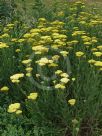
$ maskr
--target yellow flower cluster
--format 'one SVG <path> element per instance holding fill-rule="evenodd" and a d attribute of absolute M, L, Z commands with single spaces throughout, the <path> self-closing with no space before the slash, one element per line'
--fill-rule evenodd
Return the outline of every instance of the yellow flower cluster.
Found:
<path fill-rule="evenodd" d="M 72 106 L 74 106 L 76 102 L 76 99 L 70 99 L 69 101 L 68 99 L 68 103 Z"/>
<path fill-rule="evenodd" d="M 70 81 L 69 76 L 67 73 L 62 72 L 62 70 L 59 70 L 55 71 L 55 73 L 59 78 L 60 76 L 60 82 L 56 84 L 55 83 L 55 88 L 58 89 L 65 89 L 66 88 L 66 84 Z"/>
<path fill-rule="evenodd" d="M 47 52 L 48 52 L 49 49 L 48 48 L 43 46 L 44 45 L 40 45 L 32 47 L 32 50 L 35 51 L 35 54 L 41 54 Z"/>
<path fill-rule="evenodd" d="M 100 70 L 102 71 L 102 61 L 98 61 L 91 59 L 92 60 L 88 60 L 88 63 L 96 67 Z"/>
<path fill-rule="evenodd" d="M 32 60 L 30 59 L 26 59 L 28 60 L 23 60 L 22 63 L 26 65 L 31 63 Z"/>
<path fill-rule="evenodd" d="M 8 33 L 5 33 L 1 35 L 0 38 L 9 38 L 10 37 Z"/>
<path fill-rule="evenodd" d="M 21 108 L 20 103 L 13 103 L 15 104 L 10 104 L 8 108 L 8 112 L 11 113 L 21 114 L 22 112 L 22 110 L 20 110 L 20 106 Z"/>
<path fill-rule="evenodd" d="M 8 24 L 4 27 L 3 32 L 6 33 L 13 29 L 15 24 L 11 23 Z"/>
<path fill-rule="evenodd" d="M 31 100 L 36 100 L 38 96 L 38 93 L 34 92 L 36 93 L 30 93 L 29 97 L 28 95 L 27 98 Z"/>
<path fill-rule="evenodd" d="M 100 49 L 98 50 L 102 51 L 102 45 L 100 45 L 96 47 L 98 48 L 96 49 Z"/>
<path fill-rule="evenodd" d="M 102 67 L 102 61 L 95 61 L 94 65 L 98 67 Z"/>
<path fill-rule="evenodd" d="M 97 57 L 101 57 L 102 56 L 102 52 L 93 52 L 93 56 L 94 55 Z"/>
<path fill-rule="evenodd" d="M 22 73 L 18 73 L 13 75 L 10 77 L 10 79 L 12 82 L 13 83 L 19 83 L 20 82 L 20 78 L 24 77 L 24 74 Z"/>
<path fill-rule="evenodd" d="M 80 58 L 80 57 L 84 56 L 84 52 L 78 51 L 77 53 L 76 51 L 76 56 Z"/>
<path fill-rule="evenodd" d="M 6 43 L 0 42 L 0 48 L 8 48 L 9 47 Z"/>
<path fill-rule="evenodd" d="M 33 74 L 32 73 L 33 67 L 32 69 L 31 64 L 32 60 L 30 59 L 26 59 L 28 60 L 23 60 L 22 63 L 23 64 L 27 67 L 25 68 L 26 72 L 26 76 L 29 77 Z"/>
<path fill-rule="evenodd" d="M 46 58 L 42 58 L 39 60 L 35 62 L 37 63 L 41 66 L 45 66 L 44 65 L 53 63 L 53 60 L 49 59 L 45 57 Z"/>
<path fill-rule="evenodd" d="M 0 90 L 2 92 L 8 92 L 9 88 L 7 86 L 3 86 Z"/>

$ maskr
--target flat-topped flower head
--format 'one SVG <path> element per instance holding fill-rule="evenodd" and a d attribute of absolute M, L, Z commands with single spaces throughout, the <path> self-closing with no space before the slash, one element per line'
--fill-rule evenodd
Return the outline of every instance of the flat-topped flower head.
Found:
<path fill-rule="evenodd" d="M 102 61 L 97 61 L 93 64 L 98 67 L 102 67 Z"/>
<path fill-rule="evenodd" d="M 65 85 L 62 83 L 58 83 L 60 84 L 56 84 L 55 87 L 57 89 L 65 89 Z"/>
<path fill-rule="evenodd" d="M 30 93 L 30 95 L 26 97 L 29 99 L 32 100 L 36 100 L 38 96 L 38 93 L 36 92 L 34 93 Z"/>
<path fill-rule="evenodd" d="M 55 71 L 55 74 L 58 75 L 62 73 L 62 70 L 59 70 Z"/>
<path fill-rule="evenodd" d="M 67 83 L 70 81 L 69 79 L 65 77 L 66 78 L 61 78 L 60 82 L 61 80 L 61 82 L 66 84 Z"/>
<path fill-rule="evenodd" d="M 76 51 L 76 56 L 79 57 L 80 57 L 84 56 L 84 52 L 78 51 L 77 53 Z"/>
<path fill-rule="evenodd" d="M 22 110 L 18 110 L 15 112 L 17 115 L 22 114 Z"/>
<path fill-rule="evenodd" d="M 20 82 L 20 78 L 24 77 L 24 74 L 22 73 L 18 73 L 13 75 L 10 77 L 10 80 L 14 83 L 19 83 Z"/>
<path fill-rule="evenodd" d="M 0 42 L 0 48 L 8 48 L 9 47 L 6 43 Z"/>
<path fill-rule="evenodd" d="M 68 103 L 72 106 L 74 106 L 76 102 L 76 99 L 70 99 L 69 101 L 68 99 Z"/>
<path fill-rule="evenodd" d="M 93 52 L 93 56 L 94 55 L 97 57 L 101 57 L 102 56 L 102 52 Z"/>
<path fill-rule="evenodd" d="M 10 104 L 8 108 L 8 112 L 11 113 L 16 112 L 19 108 L 20 110 L 20 103 L 13 103 L 15 104 Z"/>
<path fill-rule="evenodd" d="M 9 88 L 7 86 L 3 86 L 0 90 L 2 92 L 8 92 Z"/>
<path fill-rule="evenodd" d="M 23 60 L 22 62 L 23 64 L 27 64 L 31 63 L 32 60 L 30 59 L 26 59 L 28 60 Z"/>
<path fill-rule="evenodd" d="M 61 73 L 61 75 L 59 76 L 66 78 L 68 78 L 70 76 L 66 73 Z"/>

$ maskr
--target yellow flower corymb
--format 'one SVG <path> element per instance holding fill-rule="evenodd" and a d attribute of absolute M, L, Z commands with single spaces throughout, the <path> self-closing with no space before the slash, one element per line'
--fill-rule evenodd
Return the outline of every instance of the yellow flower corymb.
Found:
<path fill-rule="evenodd" d="M 68 99 L 68 103 L 72 106 L 74 106 L 76 102 L 76 99 L 70 99 L 69 101 Z"/>
<path fill-rule="evenodd" d="M 0 42 L 0 48 L 8 48 L 9 47 L 6 43 Z"/>
<path fill-rule="evenodd" d="M 22 114 L 22 110 L 17 110 L 16 112 L 17 116 L 18 114 Z"/>
<path fill-rule="evenodd" d="M 38 96 L 38 93 L 30 93 L 29 97 L 28 95 L 27 98 L 32 100 L 36 100 Z"/>
<path fill-rule="evenodd" d="M 24 75 L 23 73 L 18 73 L 16 74 L 15 74 L 12 76 L 10 78 L 13 83 L 19 83 L 21 81 L 19 79 L 25 76 Z"/>
<path fill-rule="evenodd" d="M 27 64 L 31 63 L 32 60 L 30 59 L 26 59 L 28 60 L 23 60 L 22 62 L 23 64 Z"/>
<path fill-rule="evenodd" d="M 63 84 L 56 84 L 55 87 L 57 89 L 65 89 L 65 85 Z"/>
<path fill-rule="evenodd" d="M 58 70 L 54 73 L 57 74 L 58 74 L 58 75 L 62 73 L 62 70 Z"/>
<path fill-rule="evenodd" d="M 70 77 L 69 76 L 67 73 L 63 73 L 59 76 L 66 78 Z"/>
<path fill-rule="evenodd" d="M 102 67 L 102 61 L 96 61 L 94 64 L 95 66 Z"/>
<path fill-rule="evenodd" d="M 67 82 L 68 84 L 69 79 L 65 77 L 66 78 L 61 78 L 60 82 L 61 80 L 61 82 L 66 84 Z"/>
<path fill-rule="evenodd" d="M 11 113 L 16 112 L 19 108 L 20 110 L 20 103 L 16 103 L 9 105 L 8 112 Z"/>
<path fill-rule="evenodd" d="M 9 88 L 6 86 L 5 86 L 0 89 L 2 92 L 8 92 Z"/>
<path fill-rule="evenodd" d="M 102 56 L 102 52 L 93 52 L 93 56 L 94 55 L 98 57 Z"/>
<path fill-rule="evenodd" d="M 83 52 L 79 51 L 77 53 L 76 51 L 76 56 L 79 57 L 83 56 L 85 54 Z"/>
<path fill-rule="evenodd" d="M 91 59 L 89 60 L 88 61 L 89 64 L 94 64 L 96 61 L 92 59 Z"/>

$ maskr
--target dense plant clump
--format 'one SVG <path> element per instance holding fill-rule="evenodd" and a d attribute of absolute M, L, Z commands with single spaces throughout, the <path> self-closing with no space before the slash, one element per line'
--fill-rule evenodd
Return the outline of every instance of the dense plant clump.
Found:
<path fill-rule="evenodd" d="M 59 3 L 59 8 L 54 9 L 50 12 L 48 11 L 45 16 L 45 12 L 40 14 L 40 10 L 45 9 L 45 5 L 40 0 L 35 2 L 33 9 L 33 14 L 36 21 L 32 22 L 31 25 L 19 20 L 19 21 L 13 19 L 13 21 L 0 26 L 1 30 L 0 35 L 0 101 L 0 136 L 24 136 L 22 135 L 30 136 L 102 136 L 102 109 L 101 111 L 102 103 L 102 34 L 102 16 L 87 11 L 85 3 L 80 1 L 76 2 Z M 50 13 L 51 17 L 49 20 L 48 14 Z"/>

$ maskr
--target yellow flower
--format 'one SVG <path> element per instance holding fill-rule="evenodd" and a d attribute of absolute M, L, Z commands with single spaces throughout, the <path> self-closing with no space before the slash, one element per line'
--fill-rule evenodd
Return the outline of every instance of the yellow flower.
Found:
<path fill-rule="evenodd" d="M 10 78 L 13 83 L 19 83 L 20 82 L 19 79 L 25 76 L 24 75 L 23 73 L 18 73 L 16 74 L 15 74 L 12 76 Z"/>
<path fill-rule="evenodd" d="M 4 28 L 3 31 L 5 33 L 9 32 L 9 29 L 8 28 Z"/>
<path fill-rule="evenodd" d="M 41 66 L 43 66 L 49 63 L 51 63 L 49 64 L 53 63 L 53 60 L 48 60 L 48 58 L 44 57 L 46 58 L 42 58 L 39 60 L 35 62 L 37 63 Z"/>
<path fill-rule="evenodd" d="M 58 75 L 62 73 L 62 70 L 58 70 L 54 73 L 57 74 L 58 74 Z"/>
<path fill-rule="evenodd" d="M 59 76 L 66 78 L 70 76 L 66 73 L 61 73 L 61 75 Z"/>
<path fill-rule="evenodd" d="M 26 73 L 27 78 L 28 77 L 31 77 L 32 75 L 32 74 L 28 72 L 29 73 Z"/>
<path fill-rule="evenodd" d="M 34 69 L 32 67 L 28 67 L 27 66 L 26 71 L 30 72 Z"/>
<path fill-rule="evenodd" d="M 39 18 L 38 22 L 39 21 L 42 22 L 46 22 L 46 19 L 44 18 Z"/>
<path fill-rule="evenodd" d="M 96 39 L 92 39 L 92 43 L 97 43 L 97 40 Z"/>
<path fill-rule="evenodd" d="M 102 62 L 101 61 L 97 61 L 93 64 L 96 66 L 102 67 Z"/>
<path fill-rule="evenodd" d="M 64 12 L 63 11 L 59 11 L 61 12 L 58 12 L 58 16 L 60 17 L 64 16 Z"/>
<path fill-rule="evenodd" d="M 85 54 L 83 52 L 79 51 L 80 52 L 76 52 L 76 56 L 79 57 L 83 56 Z"/>
<path fill-rule="evenodd" d="M 31 37 L 31 34 L 29 33 L 25 33 L 27 34 L 23 34 L 25 35 L 22 37 L 27 38 Z"/>
<path fill-rule="evenodd" d="M 96 47 L 100 50 L 102 50 L 102 45 Z"/>
<path fill-rule="evenodd" d="M 20 103 L 15 103 L 10 105 L 9 104 L 8 111 L 10 113 L 16 112 L 19 108 L 20 110 Z"/>
<path fill-rule="evenodd" d="M 69 101 L 68 99 L 68 103 L 72 106 L 74 106 L 76 102 L 76 99 L 70 99 Z"/>
<path fill-rule="evenodd" d="M 92 48 L 91 51 L 97 51 L 97 48 Z"/>
<path fill-rule="evenodd" d="M 40 74 L 36 74 L 37 79 L 39 76 L 40 78 Z"/>
<path fill-rule="evenodd" d="M 8 92 L 9 88 L 6 86 L 5 86 L 0 89 L 2 92 Z"/>
<path fill-rule="evenodd" d="M 87 63 L 91 64 L 94 64 L 96 61 L 92 59 L 87 61 L 89 62 Z"/>
<path fill-rule="evenodd" d="M 52 63 L 47 66 L 52 67 L 57 67 L 59 65 L 55 63 Z"/>
<path fill-rule="evenodd" d="M 59 55 L 55 55 L 51 58 L 56 61 L 57 60 L 61 57 Z"/>
<path fill-rule="evenodd" d="M 16 49 L 15 52 L 20 52 L 21 50 L 20 49 Z"/>
<path fill-rule="evenodd" d="M 102 53 L 100 52 L 93 52 L 93 56 L 94 55 L 98 57 L 102 56 Z"/>
<path fill-rule="evenodd" d="M 32 47 L 32 50 L 35 51 L 36 54 L 40 54 L 46 52 L 48 52 L 49 49 L 48 48 L 41 45 L 36 46 Z"/>
<path fill-rule="evenodd" d="M 57 89 L 65 89 L 65 85 L 61 84 L 56 84 L 55 87 Z"/>
<path fill-rule="evenodd" d="M 9 36 L 10 35 L 6 33 L 1 36 L 3 38 L 8 38 Z"/>
<path fill-rule="evenodd" d="M 40 32 L 40 30 L 36 28 L 35 29 L 31 29 L 30 32 L 31 33 L 32 33 Z"/>
<path fill-rule="evenodd" d="M 52 64 L 53 62 L 53 60 L 48 60 L 48 63 Z"/>
<path fill-rule="evenodd" d="M 38 96 L 38 93 L 30 93 L 30 94 L 27 98 L 32 100 L 36 100 Z"/>
<path fill-rule="evenodd" d="M 22 62 L 23 64 L 27 64 L 31 63 L 32 60 L 30 59 L 26 59 L 28 60 L 23 60 Z"/>
<path fill-rule="evenodd" d="M 40 36 L 38 35 L 40 34 L 36 32 L 36 34 L 34 31 L 32 34 L 31 32 L 31 36 L 30 34 L 31 38 L 36 37 Z"/>
<path fill-rule="evenodd" d="M 8 26 L 6 27 L 13 27 L 15 25 L 11 23 L 10 23 L 6 25 Z"/>
<path fill-rule="evenodd" d="M 91 45 L 91 42 L 84 42 L 84 45 Z"/>
<path fill-rule="evenodd" d="M 16 38 L 12 38 L 11 40 L 12 42 L 16 42 L 18 40 Z"/>
<path fill-rule="evenodd" d="M 64 84 L 68 83 L 69 79 L 67 78 L 63 78 L 60 80 L 62 83 L 66 83 Z"/>
<path fill-rule="evenodd" d="M 45 43 L 49 43 L 53 41 L 50 36 L 41 36 L 41 41 L 42 39 Z"/>
<path fill-rule="evenodd" d="M 72 34 L 72 36 L 76 36 L 85 34 L 85 32 L 83 31 L 74 31 Z"/>
<path fill-rule="evenodd" d="M 22 110 L 17 110 L 16 113 L 17 115 L 22 114 Z"/>
<path fill-rule="evenodd" d="M 24 75 L 23 73 L 17 73 L 19 74 L 15 74 L 9 78 L 12 80 L 13 78 L 15 80 L 20 78 L 25 76 Z"/>
<path fill-rule="evenodd" d="M 68 55 L 69 52 L 65 51 L 60 51 L 60 52 L 64 57 Z"/>
<path fill-rule="evenodd" d="M 19 39 L 18 42 L 21 43 L 25 41 L 25 39 Z"/>
<path fill-rule="evenodd" d="M 77 79 L 73 78 L 72 77 L 72 81 L 75 81 Z"/>
<path fill-rule="evenodd" d="M 0 42 L 0 48 L 8 48 L 9 47 L 6 43 Z"/>
<path fill-rule="evenodd" d="M 21 80 L 17 80 L 13 79 L 12 81 L 11 79 L 12 83 L 19 83 L 20 81 Z"/>

